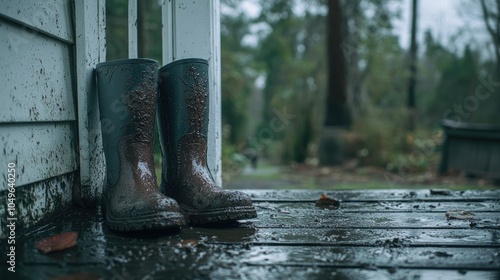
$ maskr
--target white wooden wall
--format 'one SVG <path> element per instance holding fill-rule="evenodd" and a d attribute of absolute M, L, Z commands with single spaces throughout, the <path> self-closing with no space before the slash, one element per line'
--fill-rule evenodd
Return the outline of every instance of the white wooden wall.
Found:
<path fill-rule="evenodd" d="M 72 9 L 71 0 L 50 0 L 40 1 L 18 0 L 0 0 L 0 129 L 0 179 L 0 239 L 5 232 L 4 227 L 6 215 L 7 177 L 7 163 L 16 163 L 16 201 L 18 225 L 28 227 L 41 219 L 43 215 L 52 213 L 55 209 L 68 205 L 71 201 L 72 187 L 78 177 L 77 126 L 76 95 L 73 72 L 75 63 L 72 57 L 75 41 L 75 35 L 73 31 Z"/>

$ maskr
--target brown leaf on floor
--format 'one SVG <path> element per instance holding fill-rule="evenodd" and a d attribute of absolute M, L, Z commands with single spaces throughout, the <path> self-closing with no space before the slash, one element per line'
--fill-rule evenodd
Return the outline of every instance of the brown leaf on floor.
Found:
<path fill-rule="evenodd" d="M 67 232 L 60 234 L 54 235 L 38 242 L 35 246 L 38 250 L 44 253 L 48 253 L 62 250 L 70 248 L 76 245 L 77 241 L 78 233 L 76 232 Z"/>
<path fill-rule="evenodd" d="M 320 208 L 335 209 L 339 208 L 340 204 L 340 202 L 339 201 L 329 197 L 324 194 L 322 194 L 319 200 L 316 201 L 315 205 Z"/>
<path fill-rule="evenodd" d="M 456 219 L 459 220 L 481 220 L 475 216 L 475 214 L 469 211 L 457 210 L 450 210 L 451 211 L 447 211 L 445 214 L 448 220 Z"/>

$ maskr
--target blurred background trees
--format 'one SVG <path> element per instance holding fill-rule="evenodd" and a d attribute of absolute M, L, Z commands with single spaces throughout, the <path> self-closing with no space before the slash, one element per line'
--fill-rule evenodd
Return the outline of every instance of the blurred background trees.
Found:
<path fill-rule="evenodd" d="M 438 152 L 441 139 L 440 120 L 444 118 L 457 119 L 469 122 L 500 123 L 500 87 L 493 88 L 486 100 L 474 99 L 476 87 L 486 81 L 500 82 L 500 0 L 458 0 L 455 8 L 475 17 L 475 30 L 466 27 L 450 31 L 451 36 L 446 39 L 432 30 L 419 30 L 426 35 L 416 40 L 414 56 L 417 74 L 412 78 L 410 68 L 411 63 L 410 42 L 401 43 L 401 35 L 394 27 L 404 13 L 410 13 L 408 1 L 382 0 L 221 0 L 221 25 L 223 161 L 227 179 L 241 171 L 245 161 L 244 156 L 258 155 L 260 161 L 278 165 L 305 164 L 314 166 L 318 164 L 318 146 L 325 126 L 340 126 L 347 129 L 338 139 L 343 159 L 356 166 L 370 165 L 379 166 L 390 171 L 401 165 L 401 158 L 415 150 L 425 141 L 431 141 Z M 161 28 L 160 7 L 157 0 L 143 0 L 139 4 L 140 55 L 161 61 Z M 108 33 L 107 60 L 127 57 L 126 38 L 127 0 L 107 0 Z M 409 124 L 408 94 L 409 82 L 414 80 L 414 124 Z M 428 156 L 421 163 L 423 169 L 434 168 L 436 157 Z M 477 39 L 474 35 L 481 32 L 487 35 Z M 405 37 L 411 38 L 409 27 Z"/>

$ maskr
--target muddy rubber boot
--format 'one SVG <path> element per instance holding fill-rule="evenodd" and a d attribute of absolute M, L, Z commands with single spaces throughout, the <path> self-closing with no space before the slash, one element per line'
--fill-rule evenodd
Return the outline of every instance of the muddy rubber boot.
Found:
<path fill-rule="evenodd" d="M 206 161 L 207 154 L 208 104 L 209 100 L 208 83 L 208 64 L 206 60 L 200 59 L 183 59 L 170 63 L 160 69 L 160 83 L 158 111 L 160 139 L 163 154 L 161 190 L 164 194 L 175 199 L 179 203 L 182 213 L 186 216 L 189 223 L 194 224 L 225 223 L 237 220 L 256 217 L 256 211 L 249 196 L 240 192 L 223 190 L 216 186 Z"/>
<path fill-rule="evenodd" d="M 158 62 L 148 59 L 125 59 L 97 64 L 96 70 L 104 153 L 106 162 L 106 176 L 102 199 L 103 213 L 107 225 L 113 230 L 126 231 L 153 230 L 178 227 L 186 223 L 176 201 L 162 194 L 157 185 L 153 157 L 153 141 L 157 94 L 158 70 Z"/>

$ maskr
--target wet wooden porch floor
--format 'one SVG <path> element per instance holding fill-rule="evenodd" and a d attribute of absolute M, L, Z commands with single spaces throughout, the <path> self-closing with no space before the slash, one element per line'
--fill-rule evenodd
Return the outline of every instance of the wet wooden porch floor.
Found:
<path fill-rule="evenodd" d="M 258 212 L 258 218 L 241 222 L 227 227 L 186 227 L 176 232 L 153 233 L 145 237 L 118 234 L 107 229 L 98 213 L 76 208 L 68 210 L 57 219 L 41 226 L 18 240 L 15 274 L 8 272 L 5 262 L 1 264 L 0 279 L 500 279 L 500 191 L 471 191 L 459 192 L 420 190 L 354 191 L 283 191 L 254 190 L 246 192 L 251 194 Z M 78 245 L 68 250 L 44 255 L 33 247 L 37 240 L 66 231 L 79 232 Z M 339 209 L 322 209 L 314 205 L 323 193 L 341 201 Z"/>

